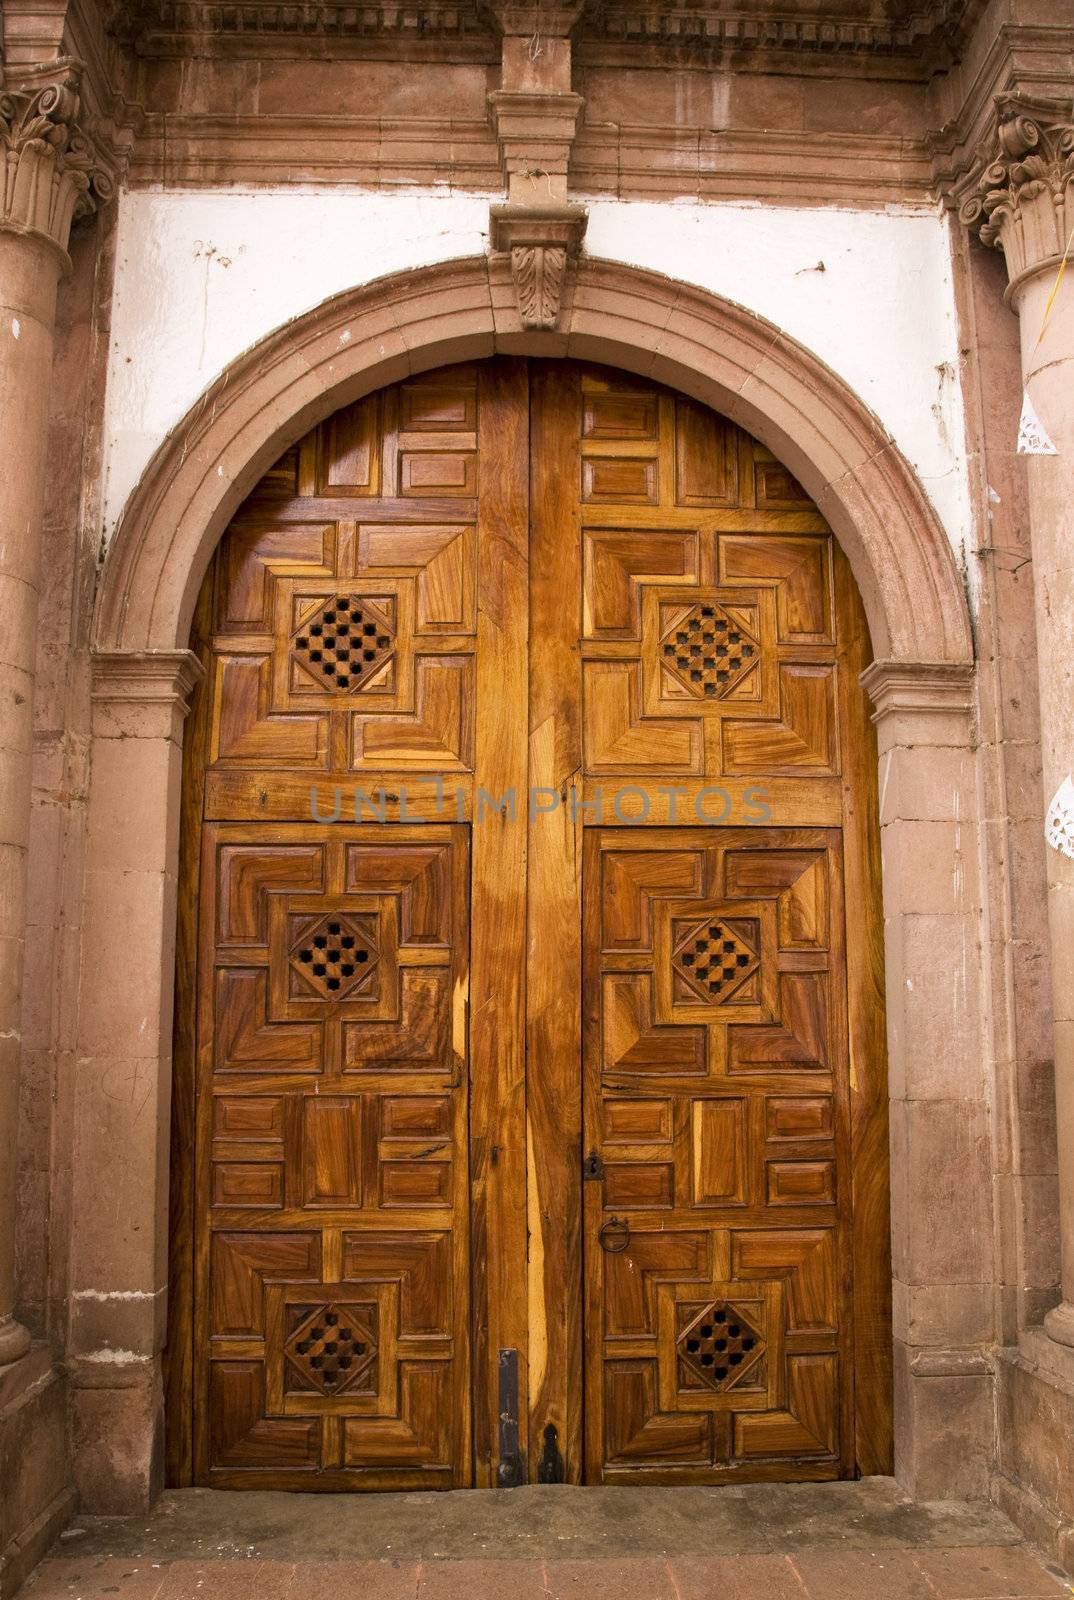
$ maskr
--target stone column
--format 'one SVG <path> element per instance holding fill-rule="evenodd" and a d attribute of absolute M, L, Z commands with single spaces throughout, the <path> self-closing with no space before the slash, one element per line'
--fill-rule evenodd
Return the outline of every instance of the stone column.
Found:
<path fill-rule="evenodd" d="M 0 498 L 0 1369 L 16 1361 L 29 1350 L 30 1336 L 14 1317 L 15 1285 L 14 1263 L 16 1139 L 21 1031 L 21 988 L 26 902 L 26 865 L 31 793 L 32 700 L 49 393 L 57 286 L 69 264 L 66 247 L 75 210 L 89 204 L 93 157 L 72 126 L 79 107 L 73 76 L 27 73 L 20 87 L 0 87 L 0 146 L 4 159 L 0 196 Z"/>
<path fill-rule="evenodd" d="M 979 228 L 982 240 L 1003 250 L 1009 275 L 1008 301 L 1019 316 L 1024 388 L 1056 453 L 1031 455 L 1028 464 L 1030 530 L 1037 636 L 1044 808 L 1074 767 L 1074 330 L 1074 264 L 1059 277 L 1064 254 L 1074 228 L 1074 101 L 1009 94 L 996 97 L 998 154 L 980 176 L 976 194 L 961 207 L 962 221 Z M 1055 1082 L 1058 1132 L 1062 1301 L 1045 1319 L 1045 1330 L 1056 1343 L 1074 1347 L 1074 860 L 1047 847 L 1050 943 L 1053 985 Z"/>

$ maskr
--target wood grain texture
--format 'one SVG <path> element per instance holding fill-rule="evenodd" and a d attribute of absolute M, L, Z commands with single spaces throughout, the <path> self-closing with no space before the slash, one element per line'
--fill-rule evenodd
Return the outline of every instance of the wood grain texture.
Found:
<path fill-rule="evenodd" d="M 210 667 L 188 734 L 177 1036 L 175 1206 L 193 1216 L 193 1256 L 177 1230 L 170 1474 L 177 1480 L 232 1487 L 347 1488 L 464 1486 L 474 1482 L 469 1101 L 471 1082 L 489 1098 L 487 1043 L 471 1075 L 469 1054 L 470 828 L 428 803 L 406 813 L 401 793 L 425 775 L 454 774 L 468 810 L 480 753 L 473 704 L 478 644 L 477 369 L 462 366 L 410 381 L 344 409 L 285 455 L 242 508 L 219 549 L 199 607 Z M 519 486 L 497 478 L 493 392 L 484 475 L 493 501 L 525 517 L 525 386 L 509 411 L 522 435 Z M 356 824 L 310 821 L 313 786 L 328 816 L 336 784 L 371 795 Z M 491 614 L 499 617 L 504 564 L 484 552 Z M 525 700 L 514 694 L 518 738 L 524 750 Z M 507 472 L 518 472 L 519 448 L 507 435 Z"/>
<path fill-rule="evenodd" d="M 855 1326 L 855 1410 L 857 1466 L 862 1475 L 890 1473 L 893 1469 L 893 1389 L 891 1355 L 892 1278 L 890 1256 L 890 1193 L 889 1128 L 884 1001 L 885 984 L 876 738 L 860 676 L 871 659 L 867 627 L 858 591 L 845 558 L 837 550 L 835 572 L 840 620 L 840 684 L 846 760 L 844 784 L 847 921 L 849 1077 L 853 1150 L 853 1285 Z"/>
<path fill-rule="evenodd" d="M 172 1085 L 170 1144 L 168 1289 L 168 1335 L 163 1356 L 163 1377 L 167 1423 L 165 1437 L 167 1483 L 180 1488 L 193 1482 L 194 1435 L 194 1364 L 193 1319 L 194 1312 L 195 1168 L 189 1154 L 195 1149 L 195 1117 L 197 1050 L 195 1004 L 197 989 L 198 904 L 202 815 L 204 800 L 209 700 L 199 687 L 193 698 L 184 734 L 184 760 L 180 816 L 180 875 L 177 899 L 176 952 L 176 1003 L 173 1019 Z M 204 667 L 208 664 L 214 565 L 201 590 L 192 626 L 191 647 Z"/>
<path fill-rule="evenodd" d="M 845 1016 L 841 839 L 838 829 L 589 829 L 586 854 L 585 1141 L 603 1160 L 603 1182 L 586 1184 L 587 1381 L 587 1477 L 608 1482 L 740 1481 L 784 1465 L 792 1476 L 836 1477 L 853 1472 L 850 1127 Z"/>
<path fill-rule="evenodd" d="M 335 828 L 324 824 L 265 825 L 241 822 L 205 825 L 201 906 L 196 1230 L 195 1481 L 209 1485 L 338 1488 L 466 1485 L 470 1480 L 469 1196 L 466 1037 L 456 1013 L 468 986 L 468 830 L 457 826 Z"/>
<path fill-rule="evenodd" d="M 581 473 L 564 450 L 533 461 L 534 487 L 574 485 L 575 504 L 557 511 L 562 526 L 581 525 L 580 683 L 564 672 L 564 692 L 579 693 L 587 822 L 584 858 L 584 1149 L 598 1156 L 603 1176 L 584 1187 L 586 1477 L 590 1481 L 709 1482 L 850 1475 L 861 1460 L 880 1463 L 890 1432 L 890 1327 L 882 1295 L 888 1269 L 882 1008 L 876 968 L 880 923 L 875 861 L 875 759 L 856 678 L 866 660 L 860 609 L 829 531 L 791 475 L 763 448 L 712 412 L 621 373 L 582 370 Z M 844 872 L 854 913 L 844 918 Z"/>
<path fill-rule="evenodd" d="M 578 638 L 580 543 L 575 487 L 579 477 L 580 380 L 577 369 L 560 363 L 536 364 L 531 377 L 531 540 L 530 781 L 543 807 L 558 796 L 557 809 L 533 815 L 529 828 L 528 987 L 529 1287 L 531 1426 L 530 1477 L 537 1478 L 546 1442 L 560 1456 L 565 1482 L 582 1480 L 581 1275 L 580 929 L 582 811 L 572 805 L 571 792 L 580 781 L 581 757 Z"/>
<path fill-rule="evenodd" d="M 494 1482 L 498 1431 L 498 1351 L 518 1350 L 520 1451 L 524 1462 L 527 1448 L 526 1165 L 526 841 L 524 824 L 490 808 L 474 831 L 472 1045 L 474 1068 L 471 1114 L 477 1392 L 474 1399 L 478 1486 Z M 479 613 L 477 642 L 479 718 L 475 780 L 495 802 L 512 789 L 520 807 L 527 788 L 528 562 L 528 373 L 523 362 L 498 361 L 482 369 L 480 395 L 483 414 L 482 495 L 478 524 Z"/>
<path fill-rule="evenodd" d="M 205 582 L 198 614 L 209 669 L 187 728 L 175 1050 L 168 1465 L 171 1481 L 319 1489 L 491 1485 L 500 1466 L 499 1351 L 517 1350 L 522 1476 L 629 1483 L 819 1479 L 891 1469 L 891 1410 L 887 1136 L 875 748 L 858 677 L 869 657 L 865 622 L 849 571 L 822 517 L 778 460 L 725 419 L 641 379 L 593 366 L 503 359 L 421 375 L 343 409 L 289 450 L 236 515 Z"/>

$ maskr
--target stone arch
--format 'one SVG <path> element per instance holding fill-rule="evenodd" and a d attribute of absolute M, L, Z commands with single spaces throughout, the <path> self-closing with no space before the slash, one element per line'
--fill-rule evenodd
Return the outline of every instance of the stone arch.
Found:
<path fill-rule="evenodd" d="M 124 511 L 105 564 L 92 636 L 99 652 L 183 649 L 198 588 L 212 551 L 238 504 L 284 449 L 338 407 L 416 371 L 496 353 L 564 355 L 616 365 L 689 393 L 753 433 L 793 471 L 828 519 L 849 559 L 863 597 L 876 657 L 909 663 L 967 663 L 973 656 L 966 598 L 949 542 L 918 480 L 881 422 L 832 371 L 796 341 L 755 314 L 707 292 L 649 272 L 597 260 L 583 260 L 566 299 L 557 333 L 522 331 L 508 274 L 493 257 L 469 259 L 394 276 L 342 293 L 269 335 L 226 368 L 161 446 Z"/>
<path fill-rule="evenodd" d="M 284 450 L 337 408 L 417 371 L 497 354 L 564 356 L 616 365 L 694 396 L 756 435 L 797 477 L 827 518 L 848 557 L 865 603 L 875 660 L 864 677 L 876 711 L 888 821 L 882 827 L 894 1190 L 891 1211 L 895 1272 L 901 1295 L 932 1293 L 937 1310 L 924 1334 L 895 1331 L 896 1475 L 911 1492 L 932 1499 L 951 1492 L 949 1391 L 975 1427 L 972 1464 L 986 1460 L 992 1369 L 967 1338 L 952 1285 L 987 1282 L 990 1218 L 983 1104 L 951 1099 L 927 1069 L 937 1050 L 971 1079 L 979 1059 L 977 1025 L 966 1007 L 965 972 L 979 960 L 979 898 L 965 863 L 973 858 L 973 644 L 967 601 L 948 539 L 920 483 L 881 423 L 827 366 L 775 326 L 717 296 L 652 273 L 591 259 L 579 263 L 555 333 L 522 330 L 508 265 L 498 257 L 464 260 L 395 276 L 339 295 L 273 333 L 230 365 L 160 447 L 125 509 L 101 574 L 92 635 L 92 739 L 83 914 L 78 1043 L 84 1133 L 73 1160 L 68 1349 L 79 1483 L 87 1510 L 139 1510 L 161 1482 L 161 1353 L 168 1256 L 167 1170 L 182 718 L 200 667 L 186 646 L 197 593 L 216 544 L 241 501 Z M 938 1162 L 952 1203 L 967 1217 L 972 1266 L 934 1247 L 930 1230 L 915 1226 L 909 1191 Z M 126 1199 L 122 1226 L 98 1202 L 102 1188 Z M 957 1037 L 936 1034 L 941 1016 L 963 1018 Z M 936 757 L 949 781 L 936 785 Z"/>

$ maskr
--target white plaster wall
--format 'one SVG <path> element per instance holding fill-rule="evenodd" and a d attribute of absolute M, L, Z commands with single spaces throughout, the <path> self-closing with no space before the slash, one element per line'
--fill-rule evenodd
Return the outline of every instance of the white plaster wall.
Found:
<path fill-rule="evenodd" d="M 342 194 L 335 190 L 130 192 L 121 198 L 107 399 L 105 533 L 110 538 L 130 493 L 158 445 L 227 363 L 270 331 L 336 292 L 398 270 L 482 252 L 487 246 L 488 197 L 428 192 Z M 923 480 L 961 563 L 969 546 L 970 513 L 957 333 L 947 226 L 938 212 L 902 209 L 876 211 L 592 200 L 586 248 L 593 254 L 656 270 L 707 288 L 756 311 L 793 335 L 842 376 L 882 421 Z"/>

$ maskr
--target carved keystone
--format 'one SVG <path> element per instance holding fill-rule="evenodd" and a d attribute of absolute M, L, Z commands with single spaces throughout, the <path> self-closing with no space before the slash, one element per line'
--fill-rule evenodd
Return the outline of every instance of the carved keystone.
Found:
<path fill-rule="evenodd" d="M 587 221 L 585 207 L 568 204 L 552 207 L 527 207 L 507 204 L 490 207 L 491 246 L 494 251 L 509 254 L 521 322 L 525 329 L 553 330 L 557 324 L 568 265 L 578 257 Z"/>

